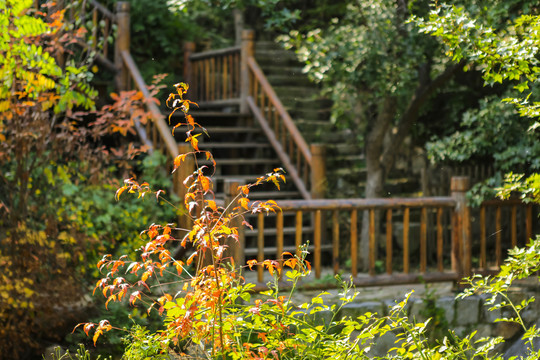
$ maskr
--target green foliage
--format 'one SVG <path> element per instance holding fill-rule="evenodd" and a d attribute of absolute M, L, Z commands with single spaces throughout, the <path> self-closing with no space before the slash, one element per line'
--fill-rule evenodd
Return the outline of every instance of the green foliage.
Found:
<path fill-rule="evenodd" d="M 540 125 L 538 121 L 539 116 L 538 87 L 540 71 L 538 64 L 538 53 L 540 21 L 540 16 L 526 14 L 532 10 L 527 2 L 514 1 L 508 2 L 497 2 L 488 7 L 471 4 L 438 5 L 434 6 L 427 19 L 412 18 L 422 31 L 440 39 L 445 46 L 446 52 L 454 61 L 467 60 L 470 64 L 468 68 L 476 66 L 482 73 L 486 85 L 504 84 L 509 88 L 502 97 L 503 103 L 513 104 L 522 119 L 517 119 L 508 108 L 495 102 L 496 97 L 488 98 L 481 102 L 477 110 L 465 112 L 461 121 L 461 128 L 458 132 L 429 143 L 429 150 L 433 160 L 442 162 L 446 159 L 462 161 L 477 157 L 493 157 L 496 169 L 501 172 L 524 172 L 528 175 L 539 170 L 540 145 L 537 129 Z M 524 183 L 510 175 L 506 178 L 515 182 L 507 185 L 503 190 L 507 196 L 511 190 L 523 190 L 528 194 L 534 194 L 538 185 L 533 174 L 527 182 L 532 188 L 523 188 Z M 491 185 L 495 184 L 496 179 L 491 179 Z M 523 117 L 531 118 L 528 122 Z M 480 190 L 478 194 L 486 191 Z"/>
<path fill-rule="evenodd" d="M 83 345 L 79 345 L 79 347 L 74 354 L 73 354 L 68 351 L 63 353 L 61 347 L 56 347 L 53 353 L 50 354 L 52 360 L 92 360 L 93 358 L 90 353 Z M 102 360 L 112 360 L 112 357 L 104 358 Z M 98 360 L 102 359 L 99 355 L 94 360 Z"/>
<path fill-rule="evenodd" d="M 374 2 L 361 2 L 348 4 L 343 16 L 334 18 L 327 28 L 317 28 L 305 33 L 293 30 L 290 35 L 281 38 L 290 47 L 295 47 L 300 60 L 306 63 L 305 70 L 313 81 L 321 82 L 334 101 L 334 120 L 344 121 L 347 116 L 363 120 L 361 127 L 365 125 L 365 121 L 374 116 L 372 106 L 377 106 L 382 98 L 392 96 L 397 98 L 401 109 L 407 106 L 410 97 L 418 82 L 418 66 L 436 56 L 437 44 L 429 39 L 420 35 L 411 24 L 404 24 L 405 16 L 408 11 L 416 11 L 416 8 L 402 9 L 394 1 L 381 0 Z"/>
<path fill-rule="evenodd" d="M 504 199 L 508 198 L 515 193 L 519 193 L 521 198 L 525 202 L 534 202 L 540 205 L 540 174 L 538 173 L 533 174 L 526 178 L 524 174 L 514 174 L 510 172 L 506 176 L 504 186 L 497 189 L 497 195 Z"/>
<path fill-rule="evenodd" d="M 4 117 L 11 113 L 6 111 L 15 105 L 14 95 L 31 103 L 38 100 L 43 111 L 53 107 L 55 112 L 70 110 L 75 106 L 81 106 L 87 108 L 93 107 L 92 98 L 97 94 L 88 84 L 87 80 L 91 77 L 91 73 L 83 66 L 77 66 L 72 63 L 64 69 L 59 66 L 49 48 L 51 43 L 39 42 L 56 34 L 62 26 L 61 17 L 59 13 L 51 17 L 57 21 L 49 23 L 42 18 L 31 16 L 28 9 L 34 4 L 31 0 L 17 1 L 8 0 L 0 3 L 0 23 L 2 35 L 0 45 L 0 62 L 3 66 L 0 70 L 0 77 L 2 81 L 0 87 L 0 112 Z M 0 132 L 2 129 L 2 122 L 0 122 Z M 62 45 L 56 41 L 57 46 Z"/>

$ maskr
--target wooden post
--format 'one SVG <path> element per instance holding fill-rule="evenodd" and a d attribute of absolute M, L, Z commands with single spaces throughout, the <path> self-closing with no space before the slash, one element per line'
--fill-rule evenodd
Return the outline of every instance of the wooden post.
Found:
<path fill-rule="evenodd" d="M 247 98 L 250 94 L 249 95 L 250 87 L 250 74 L 249 69 L 247 63 L 248 58 L 254 55 L 254 30 L 243 30 L 242 33 L 241 56 L 240 71 L 240 86 L 241 90 L 240 99 L 240 113 L 244 114 L 248 113 L 248 109 Z"/>
<path fill-rule="evenodd" d="M 321 199 L 325 198 L 326 188 L 327 182 L 326 175 L 325 158 L 326 150 L 324 144 L 310 144 L 310 150 L 312 155 L 311 178 L 311 195 L 313 199 Z"/>
<path fill-rule="evenodd" d="M 240 46 L 242 42 L 242 33 L 244 29 L 244 15 L 242 10 L 237 8 L 236 7 L 233 11 L 234 24 L 235 32 L 235 44 L 236 46 Z"/>
<path fill-rule="evenodd" d="M 310 149 L 312 156 L 311 177 L 310 181 L 311 185 L 310 193 L 311 192 L 312 199 L 321 199 L 325 198 L 327 181 L 326 179 L 325 156 L 325 146 L 322 144 L 311 144 Z M 314 227 L 315 241 L 315 247 L 319 249 L 315 249 L 315 257 L 314 257 L 316 268 L 315 270 L 317 279 L 320 278 L 320 269 L 317 269 L 317 259 L 319 263 L 318 265 L 320 268 L 321 246 L 321 239 L 327 239 L 326 235 L 327 221 L 325 216 L 321 217 L 320 210 L 315 214 L 319 217 L 311 220 Z"/>
<path fill-rule="evenodd" d="M 244 230 L 240 218 L 236 218 L 231 222 L 231 227 L 236 227 L 238 231 L 238 240 L 231 238 L 226 242 L 227 248 L 225 257 L 229 257 L 233 258 L 236 265 L 239 268 L 245 264 L 245 255 L 244 251 L 245 247 L 245 239 Z M 233 202 L 238 194 L 238 187 L 244 184 L 243 179 L 227 179 L 224 184 L 225 194 L 225 207 L 226 207 Z M 234 208 L 234 205 L 230 206 Z"/>
<path fill-rule="evenodd" d="M 195 42 L 186 42 L 184 45 L 184 65 L 183 72 L 184 82 L 190 86 L 190 88 L 195 89 L 196 85 L 193 82 L 194 77 L 192 64 L 190 60 L 191 55 L 195 52 Z M 196 92 L 192 91 L 192 94 L 196 94 Z"/>
<path fill-rule="evenodd" d="M 185 214 L 179 215 L 179 227 L 183 229 L 189 229 L 191 225 L 191 219 L 184 205 L 184 201 L 187 190 L 183 183 L 183 182 L 188 176 L 192 175 L 195 170 L 195 164 L 193 155 L 188 155 L 180 165 L 175 174 L 173 186 L 176 193 L 180 199 L 180 208 L 183 208 L 185 210 Z M 191 145 L 187 143 L 182 143 L 178 145 L 178 154 L 184 154 L 188 153 L 192 151 Z"/>
<path fill-rule="evenodd" d="M 123 91 L 128 90 L 129 75 L 127 68 L 124 64 L 121 52 L 125 50 L 129 51 L 130 45 L 130 2 L 121 1 L 116 4 L 116 15 L 115 13 L 117 24 L 117 38 L 115 44 L 115 54 L 114 59 L 117 70 L 115 81 L 116 87 L 118 91 Z"/>
<path fill-rule="evenodd" d="M 466 193 L 469 189 L 470 184 L 469 177 L 461 176 L 451 178 L 451 195 L 456 202 L 456 207 L 454 211 L 452 234 L 452 269 L 457 272 L 460 279 L 471 275 L 471 247 L 470 224 L 470 216 L 466 198 Z"/>

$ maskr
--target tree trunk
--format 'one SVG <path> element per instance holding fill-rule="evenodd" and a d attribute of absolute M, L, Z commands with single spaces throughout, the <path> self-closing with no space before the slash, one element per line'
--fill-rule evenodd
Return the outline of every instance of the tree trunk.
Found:
<path fill-rule="evenodd" d="M 433 80 L 429 79 L 429 74 L 422 74 L 430 67 L 420 68 L 420 79 L 417 89 L 410 99 L 408 107 L 398 120 L 396 131 L 392 131 L 391 125 L 397 114 L 397 107 L 396 98 L 389 96 L 384 98 L 378 110 L 378 115 L 370 125 L 365 147 L 367 178 L 365 193 L 365 198 L 375 198 L 383 196 L 384 184 L 387 176 L 394 163 L 396 155 L 400 149 L 405 138 L 409 133 L 415 121 L 417 121 L 420 108 L 434 91 L 450 80 L 456 71 L 464 66 L 464 61 L 447 68 Z M 366 271 L 369 266 L 369 213 L 365 210 L 363 217 L 360 242 L 358 248 L 358 257 L 361 271 Z M 375 212 L 375 238 L 377 238 L 380 213 Z M 386 135 L 390 136 L 390 140 L 385 145 L 384 140 Z"/>
<path fill-rule="evenodd" d="M 378 115 L 374 122 L 371 124 L 365 147 L 367 178 L 365 192 L 365 198 L 377 198 L 383 196 L 383 190 L 387 169 L 393 165 L 386 166 L 381 161 L 384 149 L 384 139 L 396 114 L 396 100 L 392 97 L 387 97 L 383 101 L 379 110 Z M 366 271 L 369 266 L 369 212 L 364 210 L 361 232 L 361 236 L 358 250 L 359 252 L 358 257 L 361 271 Z M 375 224 L 378 224 L 379 212 L 375 212 Z M 375 234 L 377 237 L 377 225 L 375 228 Z"/>

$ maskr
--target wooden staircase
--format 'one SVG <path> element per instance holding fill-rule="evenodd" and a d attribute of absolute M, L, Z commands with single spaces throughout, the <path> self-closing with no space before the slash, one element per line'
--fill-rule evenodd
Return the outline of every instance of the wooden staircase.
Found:
<path fill-rule="evenodd" d="M 235 180 L 243 184 L 255 182 L 257 178 L 280 167 L 280 161 L 271 145 L 259 126 L 254 121 L 251 116 L 234 112 L 230 112 L 211 110 L 199 110 L 190 112 L 197 122 L 207 130 L 209 136 L 204 135 L 200 137 L 198 145 L 201 150 L 208 150 L 213 154 L 216 164 L 215 170 L 212 161 L 201 157 L 197 161 L 198 166 L 206 166 L 204 173 L 209 176 L 211 175 L 214 183 L 214 191 L 217 201 L 223 203 L 226 196 L 225 182 Z M 301 198 L 301 194 L 292 185 L 285 183 L 280 192 L 271 184 L 262 184 L 250 193 L 250 199 L 255 200 Z M 181 144 L 185 138 L 185 130 L 182 126 L 175 129 L 175 140 Z M 174 115 L 170 125 L 174 126 L 178 120 Z M 198 129 L 199 133 L 203 131 Z"/>

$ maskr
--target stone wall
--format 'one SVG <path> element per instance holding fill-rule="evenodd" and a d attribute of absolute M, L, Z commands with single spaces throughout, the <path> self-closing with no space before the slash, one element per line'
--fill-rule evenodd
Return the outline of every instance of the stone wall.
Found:
<path fill-rule="evenodd" d="M 476 331 L 475 338 L 490 337 L 502 337 L 505 341 L 501 349 L 508 348 L 514 341 L 518 341 L 522 333 L 521 327 L 515 323 L 495 321 L 496 319 L 516 316 L 511 311 L 498 309 L 489 312 L 488 296 L 473 296 L 461 299 L 457 299 L 449 295 L 431 299 L 435 304 L 428 305 L 424 299 L 418 298 L 410 298 L 406 308 L 409 318 L 424 323 L 427 319 L 426 313 L 431 313 L 425 308 L 440 309 L 449 328 L 454 331 L 458 336 L 462 337 Z M 370 301 L 351 303 L 344 306 L 339 316 L 355 318 L 368 312 L 384 315 L 388 315 L 389 309 L 396 304 L 396 300 L 388 300 L 374 301 Z M 374 356 L 382 356 L 396 345 L 397 333 L 388 333 L 373 344 L 370 353 Z M 525 324 L 532 324 L 537 322 L 540 314 L 540 302 L 534 302 L 521 314 Z M 532 295 L 524 292 L 510 293 L 512 302 L 519 303 Z M 318 316 L 323 319 L 323 313 Z"/>

